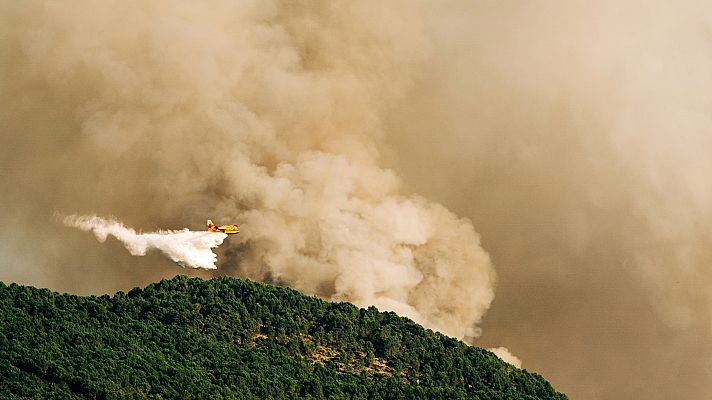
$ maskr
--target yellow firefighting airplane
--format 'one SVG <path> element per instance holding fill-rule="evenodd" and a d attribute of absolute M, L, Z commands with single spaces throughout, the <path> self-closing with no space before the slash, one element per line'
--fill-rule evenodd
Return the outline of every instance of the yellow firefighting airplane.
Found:
<path fill-rule="evenodd" d="M 215 225 L 212 221 L 208 219 L 207 221 L 207 225 L 208 231 L 213 232 L 221 232 L 227 234 L 239 234 L 239 228 L 237 224 L 228 225 L 220 226 Z"/>

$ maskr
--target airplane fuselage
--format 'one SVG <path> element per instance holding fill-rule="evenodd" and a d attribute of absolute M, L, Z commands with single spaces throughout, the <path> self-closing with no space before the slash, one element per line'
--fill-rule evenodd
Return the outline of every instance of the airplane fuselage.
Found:
<path fill-rule="evenodd" d="M 213 232 L 221 232 L 227 234 L 239 234 L 239 228 L 237 224 L 218 226 L 214 224 L 213 224 L 211 220 L 208 220 L 207 225 L 208 231 Z"/>

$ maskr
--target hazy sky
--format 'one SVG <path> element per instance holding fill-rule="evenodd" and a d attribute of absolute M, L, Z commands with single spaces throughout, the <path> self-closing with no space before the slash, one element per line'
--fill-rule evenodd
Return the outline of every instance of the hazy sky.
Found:
<path fill-rule="evenodd" d="M 114 292 L 181 273 L 207 277 L 228 274 L 290 285 L 308 293 L 396 310 L 427 325 L 486 347 L 503 346 L 573 399 L 704 399 L 712 397 L 712 224 L 712 7 L 703 2 L 573 1 L 328 2 L 218 1 L 199 3 L 105 1 L 82 4 L 0 1 L 0 279 L 78 293 Z M 181 269 L 156 252 L 134 258 L 114 239 L 100 244 L 89 234 L 58 224 L 54 213 L 112 215 L 135 230 L 202 229 L 207 217 L 218 223 L 240 223 L 242 234 L 219 247 L 217 271 Z"/>

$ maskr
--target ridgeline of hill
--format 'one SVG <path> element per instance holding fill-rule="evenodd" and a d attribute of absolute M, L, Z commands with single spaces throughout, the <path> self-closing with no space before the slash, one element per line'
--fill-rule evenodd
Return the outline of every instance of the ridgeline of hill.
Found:
<path fill-rule="evenodd" d="M 418 398 L 499 400 L 504 399 L 567 399 L 540 376 L 513 367 L 486 350 L 471 346 L 423 328 L 408 319 L 372 308 L 360 309 L 348 303 L 330 303 L 289 289 L 228 277 L 205 280 L 181 276 L 112 296 L 77 296 L 12 284 L 8 286 L 0 283 L 0 398 L 73 399 L 93 398 L 100 399 L 278 399 L 315 398 L 405 399 Z"/>

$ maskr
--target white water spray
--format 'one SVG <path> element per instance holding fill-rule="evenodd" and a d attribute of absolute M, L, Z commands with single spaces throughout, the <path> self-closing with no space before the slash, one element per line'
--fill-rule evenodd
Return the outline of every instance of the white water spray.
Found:
<path fill-rule="evenodd" d="M 144 256 L 150 250 L 155 249 L 159 250 L 174 262 L 185 267 L 209 269 L 216 269 L 217 256 L 210 250 L 222 244 L 227 235 L 221 232 L 191 231 L 187 229 L 175 231 L 170 230 L 147 233 L 137 233 L 134 229 L 128 228 L 118 221 L 103 218 L 96 216 L 85 216 L 72 215 L 61 218 L 65 225 L 87 231 L 92 231 L 100 242 L 104 242 L 110 234 L 123 243 L 127 250 L 134 256 Z"/>

